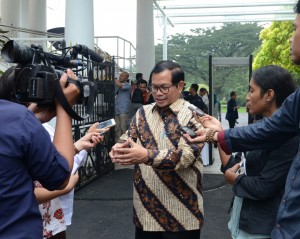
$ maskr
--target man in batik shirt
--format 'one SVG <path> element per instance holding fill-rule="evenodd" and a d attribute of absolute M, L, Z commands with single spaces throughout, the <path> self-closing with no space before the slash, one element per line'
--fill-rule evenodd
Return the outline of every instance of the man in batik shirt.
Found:
<path fill-rule="evenodd" d="M 187 126 L 193 130 L 201 129 L 202 125 L 196 122 L 192 113 L 187 107 L 191 104 L 180 97 L 184 86 L 184 73 L 178 64 L 170 61 L 161 61 L 155 65 L 151 73 L 152 85 L 152 93 L 156 103 L 141 107 L 132 119 L 129 129 L 112 148 L 110 155 L 113 162 L 123 165 L 135 165 L 133 198 L 134 212 L 134 222 L 136 226 L 136 239 L 159 238 L 200 239 L 200 229 L 203 223 L 202 174 L 203 170 L 203 165 L 201 157 L 201 151 L 203 144 L 190 144 L 181 130 L 181 126 Z"/>

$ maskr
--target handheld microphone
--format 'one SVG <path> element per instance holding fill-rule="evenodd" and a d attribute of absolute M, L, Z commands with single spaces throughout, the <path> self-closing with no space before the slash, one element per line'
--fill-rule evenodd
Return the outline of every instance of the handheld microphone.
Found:
<path fill-rule="evenodd" d="M 200 109 L 193 105 L 189 105 L 188 108 L 192 111 L 196 113 L 197 115 L 201 117 L 205 115 L 205 113 Z"/>

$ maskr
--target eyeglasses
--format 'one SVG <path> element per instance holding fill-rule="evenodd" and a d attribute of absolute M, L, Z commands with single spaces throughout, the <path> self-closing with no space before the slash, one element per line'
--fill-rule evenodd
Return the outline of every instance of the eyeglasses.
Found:
<path fill-rule="evenodd" d="M 170 88 L 176 85 L 167 86 L 165 85 L 158 86 L 156 85 L 151 85 L 152 94 L 153 93 L 157 93 L 159 89 L 161 92 L 161 93 L 166 94 L 168 93 Z"/>

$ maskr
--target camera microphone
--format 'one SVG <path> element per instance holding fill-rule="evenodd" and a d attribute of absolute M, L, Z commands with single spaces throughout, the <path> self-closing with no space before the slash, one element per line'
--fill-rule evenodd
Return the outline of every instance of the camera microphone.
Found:
<path fill-rule="evenodd" d="M 77 58 L 77 54 L 81 54 L 82 55 L 88 59 L 90 59 L 92 61 L 99 63 L 103 62 L 104 58 L 100 55 L 86 46 L 81 44 L 78 44 L 72 47 L 72 51 L 71 55 L 76 56 Z"/>
<path fill-rule="evenodd" d="M 52 55 L 54 54 L 48 55 L 46 52 L 45 55 L 47 55 L 48 59 L 50 60 L 52 65 L 57 66 L 62 66 L 66 68 L 71 68 L 79 66 L 86 66 L 86 64 L 80 60 L 74 59 L 70 59 L 72 58 L 68 56 L 60 57 L 62 56 L 58 56 Z"/>
<path fill-rule="evenodd" d="M 70 66 L 86 66 L 86 64 L 79 60 L 70 60 Z"/>
<path fill-rule="evenodd" d="M 86 64 L 80 60 L 71 59 L 70 57 L 64 57 L 63 61 L 59 63 L 63 63 L 60 65 L 62 65 L 67 68 L 68 67 L 72 68 L 73 67 L 82 66 L 86 66 Z"/>

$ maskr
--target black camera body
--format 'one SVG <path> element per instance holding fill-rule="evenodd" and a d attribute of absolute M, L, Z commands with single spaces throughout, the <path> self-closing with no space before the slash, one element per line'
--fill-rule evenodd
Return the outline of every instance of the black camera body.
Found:
<path fill-rule="evenodd" d="M 28 65 L 24 66 L 19 64 L 15 69 L 16 85 L 15 99 L 11 99 L 22 103 L 27 102 L 36 102 L 46 104 L 53 104 L 55 97 L 55 81 L 59 80 L 60 76 L 50 67 L 41 64 L 35 65 Z"/>
<path fill-rule="evenodd" d="M 53 105 L 59 94 L 57 92 L 60 78 L 64 71 L 58 69 L 74 68 L 82 65 L 82 70 L 87 65 L 78 60 L 74 59 L 80 51 L 83 51 L 82 55 L 88 59 L 88 63 L 96 59 L 98 62 L 102 62 L 103 58 L 96 53 L 85 46 L 79 45 L 74 46 L 76 55 L 72 54 L 72 58 L 66 55 L 55 55 L 50 53 L 44 52 L 41 46 L 33 45 L 30 47 L 19 44 L 14 41 L 10 40 L 4 46 L 1 51 L 2 56 L 5 61 L 11 63 L 18 63 L 15 69 L 15 81 L 16 85 L 14 94 L 12 94 L 12 100 L 20 103 L 35 102 L 44 105 Z M 85 106 L 89 105 L 91 108 L 95 99 L 95 93 L 97 90 L 97 86 L 95 83 L 93 78 L 85 79 L 79 76 L 79 80 L 76 82 L 68 77 L 68 83 L 75 83 L 80 90 L 80 96 L 77 104 L 81 104 Z M 92 72 L 92 67 L 89 68 Z"/>

